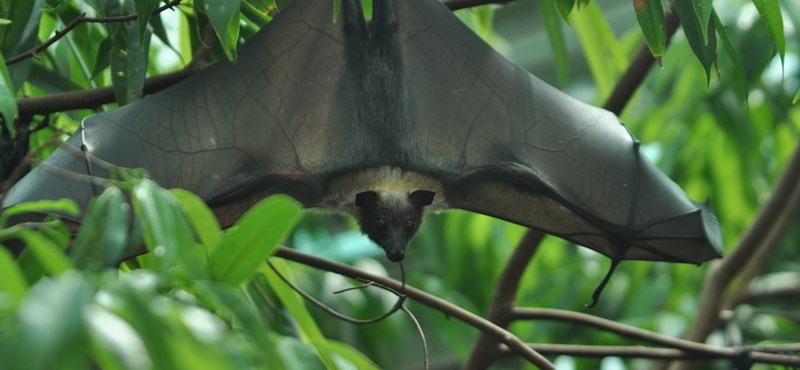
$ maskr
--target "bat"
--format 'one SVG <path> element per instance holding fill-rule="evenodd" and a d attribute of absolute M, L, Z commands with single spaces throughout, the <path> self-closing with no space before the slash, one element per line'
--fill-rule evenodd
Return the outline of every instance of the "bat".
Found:
<path fill-rule="evenodd" d="M 288 194 L 308 208 L 349 213 L 357 219 L 363 233 L 383 249 L 390 261 L 403 260 L 408 242 L 415 236 L 425 212 L 456 208 L 476 212 L 547 232 L 609 256 L 614 262 L 627 259 L 698 263 L 721 256 L 719 223 L 707 205 L 693 203 L 681 189 L 639 152 L 639 143 L 614 114 L 571 98 L 496 53 L 436 0 L 376 0 L 371 20 L 365 20 L 359 0 L 344 0 L 336 20 L 331 0 L 296 0 L 240 48 L 237 63 L 221 61 L 174 86 L 129 105 L 88 117 L 66 145 L 86 148 L 86 157 L 61 148 L 11 189 L 3 207 L 30 200 L 72 198 L 84 208 L 93 194 L 91 185 L 54 173 L 53 167 L 82 174 L 93 166 L 92 176 L 108 177 L 106 169 L 91 165 L 94 157 L 122 167 L 144 167 L 161 186 L 187 188 L 207 202 L 223 225 L 231 225 L 255 202 L 274 193 Z"/>

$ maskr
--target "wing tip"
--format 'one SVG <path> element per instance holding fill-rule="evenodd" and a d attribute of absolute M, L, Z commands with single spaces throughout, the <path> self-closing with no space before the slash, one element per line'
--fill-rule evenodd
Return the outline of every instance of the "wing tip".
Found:
<path fill-rule="evenodd" d="M 699 209 L 701 213 L 701 219 L 708 243 L 712 247 L 715 254 L 714 258 L 723 258 L 722 244 L 723 245 L 720 226 L 717 218 L 712 209 L 710 201 L 707 198 L 706 201 L 702 203 L 694 203 Z"/>

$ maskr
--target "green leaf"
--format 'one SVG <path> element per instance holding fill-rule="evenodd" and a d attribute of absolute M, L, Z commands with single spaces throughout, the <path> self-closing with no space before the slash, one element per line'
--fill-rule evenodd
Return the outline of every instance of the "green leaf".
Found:
<path fill-rule="evenodd" d="M 16 90 L 7 69 L 3 55 L 0 52 L 0 58 L 3 62 L 0 65 L 0 119 L 3 123 L 3 129 L 8 130 L 9 136 L 13 138 L 16 136 L 14 121 L 17 116 L 17 106 L 15 98 L 15 92 Z"/>
<path fill-rule="evenodd" d="M 572 14 L 574 22 L 573 26 L 578 36 L 599 92 L 600 99 L 604 99 L 611 93 L 618 75 L 627 67 L 627 58 L 621 45 L 614 34 L 597 4 L 592 2 Z"/>
<path fill-rule="evenodd" d="M 221 244 L 211 256 L 210 263 L 213 276 L 215 280 L 238 286 L 249 277 L 275 250 L 280 242 L 286 237 L 301 215 L 301 209 L 295 201 L 287 196 L 278 195 L 266 198 L 251 208 L 226 234 Z"/>
<path fill-rule="evenodd" d="M 150 37 L 149 32 L 144 38 L 136 37 L 137 30 L 135 24 L 129 23 L 116 24 L 112 26 L 112 41 L 109 58 L 111 69 L 112 82 L 116 98 L 120 106 L 142 99 L 147 68 Z"/>
<path fill-rule="evenodd" d="M 13 311 L 22 300 L 28 288 L 25 278 L 11 253 L 7 250 L 5 246 L 0 245 L 0 317 L 4 317 L 5 313 Z"/>
<path fill-rule="evenodd" d="M 712 66 L 716 59 L 716 35 L 714 22 L 701 23 L 701 14 L 697 11 L 702 11 L 695 1 L 681 1 L 675 3 L 679 18 L 688 42 L 692 50 L 705 69 L 708 84 L 710 81 Z"/>
<path fill-rule="evenodd" d="M 94 65 L 91 73 L 91 77 L 94 78 L 105 70 L 110 64 L 110 59 L 111 47 L 112 43 L 109 38 L 103 38 L 98 47 Z"/>
<path fill-rule="evenodd" d="M 135 9 L 137 16 L 137 21 L 139 30 L 138 34 L 141 42 L 143 42 L 147 29 L 148 23 L 152 13 L 158 4 L 160 0 L 136 0 L 134 3 Z"/>
<path fill-rule="evenodd" d="M 87 214 L 75 239 L 71 252 L 71 256 L 76 266 L 83 269 L 94 269 L 98 267 L 113 267 L 118 263 L 127 245 L 130 222 L 130 208 L 120 190 L 114 187 L 109 187 L 98 197 L 91 201 Z"/>
<path fill-rule="evenodd" d="M 713 19 L 716 28 L 727 54 L 728 58 L 733 66 L 734 76 L 732 76 L 732 84 L 735 88 L 736 93 L 742 101 L 746 101 L 749 94 L 749 90 L 747 77 L 742 66 L 741 60 L 727 33 L 726 29 L 716 12 L 713 12 Z"/>
<path fill-rule="evenodd" d="M 0 28 L 0 32 L 2 32 L 2 53 L 9 57 L 18 55 L 34 47 L 38 42 L 38 32 L 40 20 L 45 3 L 45 0 L 33 0 L 31 1 L 11 1 L 8 10 L 9 19 L 15 20 L 10 27 L 4 27 Z M 13 87 L 20 88 L 29 75 L 29 69 L 32 64 L 32 59 L 30 58 L 8 67 Z"/>
<path fill-rule="evenodd" d="M 637 19 L 647 44 L 653 55 L 659 62 L 664 53 L 666 46 L 666 32 L 665 19 L 663 10 L 661 0 L 638 0 L 634 2 Z"/>
<path fill-rule="evenodd" d="M 228 58 L 233 61 L 237 60 L 236 52 L 239 33 L 239 18 L 240 14 L 241 0 L 205 0 L 205 11 L 221 43 L 222 48 Z"/>
<path fill-rule="evenodd" d="M 327 343 L 330 349 L 354 366 L 354 368 L 361 370 L 377 370 L 382 368 L 378 366 L 362 353 L 356 349 L 349 345 L 338 341 L 328 340 Z"/>
<path fill-rule="evenodd" d="M 14 205 L 2 211 L 0 215 L 0 226 L 5 226 L 8 219 L 16 215 L 28 213 L 38 213 L 47 214 L 56 213 L 65 214 L 74 217 L 78 217 L 80 213 L 80 210 L 75 201 L 70 199 L 64 198 L 65 199 L 53 200 L 40 200 L 27 202 Z"/>
<path fill-rule="evenodd" d="M 781 58 L 781 62 L 784 62 L 786 44 L 785 40 L 783 23 L 781 11 L 778 0 L 753 0 L 753 3 L 756 7 L 759 13 L 766 23 L 770 35 L 773 40 Z"/>
<path fill-rule="evenodd" d="M 250 339 L 262 348 L 274 348 L 276 344 L 275 338 L 269 335 L 265 329 L 266 325 L 256 308 L 240 290 L 229 285 L 210 281 L 197 281 L 194 285 L 200 299 L 208 302 L 212 311 L 219 312 L 221 317 L 231 317 L 233 321 L 233 326 L 240 329 L 249 335 Z M 264 351 L 265 359 L 273 366 L 279 367 L 280 363 L 279 357 L 272 351 Z"/>
<path fill-rule="evenodd" d="M 203 200 L 194 194 L 183 189 L 171 189 L 172 194 L 178 199 L 184 212 L 187 216 L 195 232 L 206 249 L 206 254 L 209 256 L 213 254 L 214 250 L 218 247 L 223 236 L 221 228 L 216 217 Z"/>
<path fill-rule="evenodd" d="M 795 104 L 799 101 L 800 101 L 800 90 L 799 88 L 792 100 L 792 103 Z"/>
<path fill-rule="evenodd" d="M 305 306 L 303 298 L 283 281 L 267 264 L 261 264 L 261 272 L 285 308 L 296 321 L 299 332 L 300 339 L 305 343 L 315 348 L 318 357 L 323 363 L 327 369 L 335 369 L 334 361 L 331 357 L 332 351 L 328 346 L 327 340 L 322 333 L 317 324 Z M 278 271 L 290 281 L 293 281 L 290 271 L 285 261 L 277 258 L 272 258 L 271 261 Z"/>
<path fill-rule="evenodd" d="M 0 231 L 0 241 L 15 238 L 23 241 L 30 252 L 47 273 L 54 275 L 60 274 L 73 268 L 72 263 L 54 241 L 48 239 L 44 235 L 22 227 L 16 226 Z"/>
<path fill-rule="evenodd" d="M 550 45 L 553 51 L 554 59 L 558 75 L 558 80 L 561 85 L 565 85 L 567 82 L 569 70 L 568 68 L 569 62 L 567 53 L 566 44 L 563 33 L 561 22 L 558 18 L 558 9 L 556 8 L 557 0 L 542 0 L 540 9 L 549 38 Z"/>
<path fill-rule="evenodd" d="M 19 306 L 16 317 L 10 330 L 4 331 L 3 341 L 0 345 L 0 369 L 37 369 L 52 368 L 56 364 L 60 364 L 64 368 L 71 368 L 68 364 L 78 362 L 84 356 L 81 349 L 82 337 L 83 308 L 91 298 L 93 289 L 76 271 L 53 278 L 43 279 L 33 286 Z"/>
<path fill-rule="evenodd" d="M 167 276 L 176 274 L 180 277 L 194 279 L 205 279 L 208 273 L 208 267 L 205 251 L 199 247 L 178 201 L 170 192 L 161 188 L 153 180 L 143 179 L 133 189 L 132 198 L 135 214 L 139 218 L 143 228 L 145 244 L 154 257 L 160 261 L 160 271 Z"/>
<path fill-rule="evenodd" d="M 555 4 L 558 11 L 561 15 L 564 20 L 567 24 L 570 24 L 570 20 L 569 17 L 575 5 L 575 0 L 555 0 Z"/>

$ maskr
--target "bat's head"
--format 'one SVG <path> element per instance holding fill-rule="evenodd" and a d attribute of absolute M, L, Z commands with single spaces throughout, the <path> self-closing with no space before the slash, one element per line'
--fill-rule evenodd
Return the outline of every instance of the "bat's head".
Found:
<path fill-rule="evenodd" d="M 410 193 L 394 191 L 367 191 L 356 194 L 355 204 L 358 208 L 357 216 L 362 232 L 378 245 L 384 249 L 388 259 L 394 262 L 398 262 L 404 259 L 406 246 L 415 235 L 422 221 L 423 207 L 430 205 L 434 200 L 435 192 L 426 190 L 417 190 Z"/>

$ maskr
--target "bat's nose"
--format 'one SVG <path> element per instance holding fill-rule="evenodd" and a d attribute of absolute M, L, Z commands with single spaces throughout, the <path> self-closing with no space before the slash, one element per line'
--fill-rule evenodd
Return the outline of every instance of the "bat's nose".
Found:
<path fill-rule="evenodd" d="M 387 251 L 386 254 L 388 259 L 393 262 L 399 262 L 403 260 L 405 256 L 405 255 L 404 251 L 400 250 L 394 250 L 392 251 Z"/>

